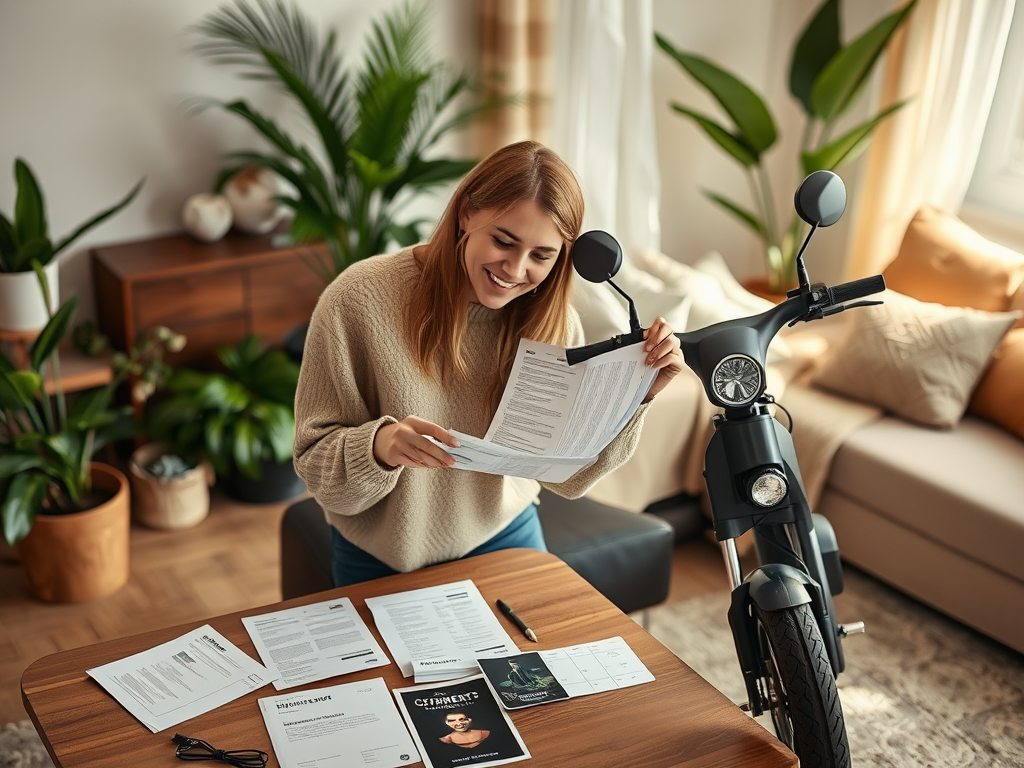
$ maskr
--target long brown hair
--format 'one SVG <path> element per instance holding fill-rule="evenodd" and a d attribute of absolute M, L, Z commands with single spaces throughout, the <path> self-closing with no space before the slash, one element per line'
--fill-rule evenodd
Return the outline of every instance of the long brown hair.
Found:
<path fill-rule="evenodd" d="M 468 378 L 467 367 L 461 348 L 467 325 L 468 309 L 464 291 L 466 277 L 464 257 L 465 235 L 461 235 L 459 219 L 460 212 L 503 211 L 523 201 L 531 200 L 550 215 L 564 242 L 552 271 L 535 292 L 518 297 L 501 310 L 504 314 L 499 341 L 498 366 L 488 387 L 488 401 L 492 409 L 496 408 L 509 373 L 521 337 L 552 344 L 566 344 L 572 276 L 571 248 L 582 227 L 584 205 L 582 193 L 573 171 L 555 152 L 536 142 L 526 141 L 499 148 L 474 167 L 458 186 L 428 243 L 417 251 L 422 267 L 422 284 L 411 300 L 406 314 L 408 336 L 412 341 L 420 370 L 428 377 L 438 376 L 442 382 Z"/>

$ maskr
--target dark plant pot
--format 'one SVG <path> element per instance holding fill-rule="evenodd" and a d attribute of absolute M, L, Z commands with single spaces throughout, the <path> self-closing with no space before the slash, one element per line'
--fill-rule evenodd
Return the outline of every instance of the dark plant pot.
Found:
<path fill-rule="evenodd" d="M 260 480 L 254 480 L 235 470 L 222 480 L 226 494 L 239 501 L 259 504 L 277 502 L 293 498 L 305 492 L 306 487 L 303 481 L 296 475 L 292 462 L 277 463 L 272 460 L 263 461 Z"/>
<path fill-rule="evenodd" d="M 303 324 L 292 329 L 285 335 L 282 345 L 285 352 L 294 362 L 301 364 L 303 356 L 304 346 L 309 324 Z"/>

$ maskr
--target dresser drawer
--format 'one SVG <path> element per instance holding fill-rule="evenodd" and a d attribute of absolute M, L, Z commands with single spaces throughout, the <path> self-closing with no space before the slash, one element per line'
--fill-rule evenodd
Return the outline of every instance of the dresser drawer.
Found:
<path fill-rule="evenodd" d="M 155 325 L 168 325 L 173 329 L 228 316 L 245 313 L 244 277 L 240 270 L 209 272 L 193 277 L 182 277 L 157 281 L 139 281 L 132 291 L 135 325 L 140 331 Z"/>

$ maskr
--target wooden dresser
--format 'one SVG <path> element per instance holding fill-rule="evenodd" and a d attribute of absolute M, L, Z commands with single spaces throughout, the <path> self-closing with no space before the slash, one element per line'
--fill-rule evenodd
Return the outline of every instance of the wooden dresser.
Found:
<path fill-rule="evenodd" d="M 216 243 L 205 244 L 183 234 L 95 248 L 91 251 L 98 324 L 117 349 L 126 350 L 145 329 L 162 324 L 188 337 L 185 349 L 167 358 L 172 365 L 202 365 L 212 361 L 214 347 L 231 345 L 249 334 L 258 334 L 267 345 L 278 347 L 289 330 L 308 322 L 324 284 L 304 260 L 304 256 L 327 251 L 323 245 L 274 247 L 276 235 L 250 236 L 232 233 Z"/>

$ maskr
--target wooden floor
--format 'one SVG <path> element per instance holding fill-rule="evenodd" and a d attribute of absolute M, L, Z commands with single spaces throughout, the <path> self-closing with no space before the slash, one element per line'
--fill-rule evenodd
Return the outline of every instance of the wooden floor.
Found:
<path fill-rule="evenodd" d="M 280 601 L 279 576 L 279 522 L 288 504 L 250 505 L 233 501 L 215 490 L 210 516 L 197 527 L 181 532 L 156 531 L 133 525 L 131 533 L 131 579 L 117 594 L 91 602 L 74 605 L 45 604 L 29 596 L 23 587 L 20 566 L 9 560 L 0 561 L 0 724 L 27 718 L 20 696 L 20 681 L 23 670 L 38 658 L 57 651 L 171 625 L 199 621 L 217 615 Z M 718 548 L 701 536 L 676 546 L 670 602 L 728 587 Z"/>

